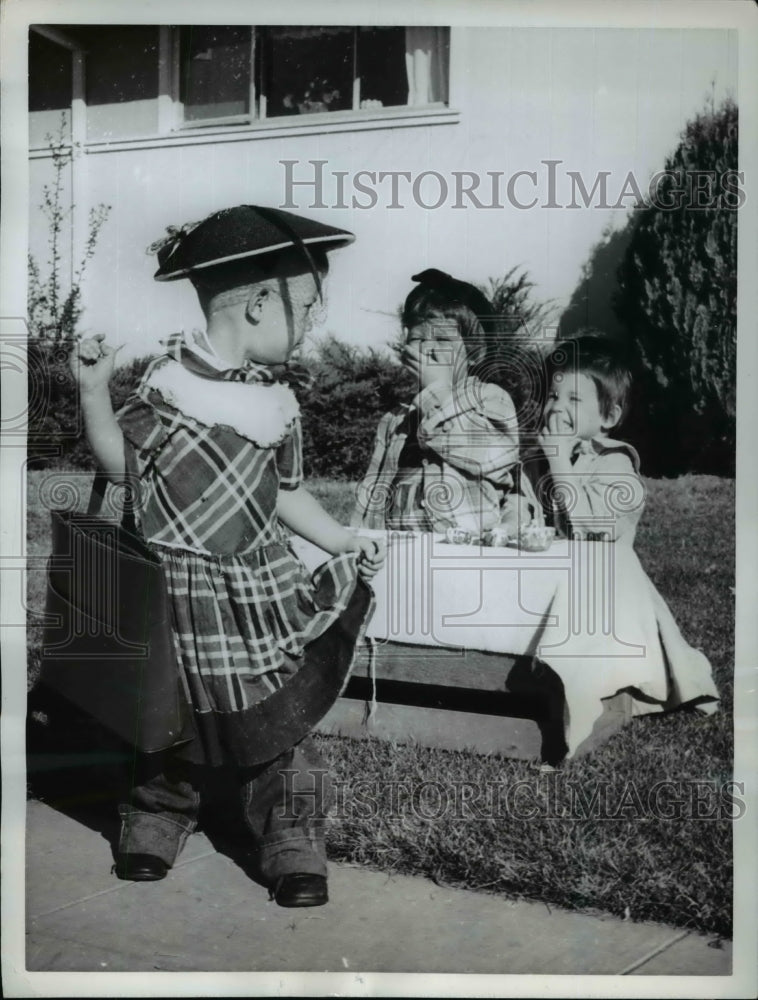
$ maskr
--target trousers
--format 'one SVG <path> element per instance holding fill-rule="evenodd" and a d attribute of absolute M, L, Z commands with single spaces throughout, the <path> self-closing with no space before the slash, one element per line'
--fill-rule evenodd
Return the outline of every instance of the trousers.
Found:
<path fill-rule="evenodd" d="M 326 854 L 324 842 L 325 819 L 332 797 L 332 788 L 327 770 L 311 739 L 307 738 L 271 762 L 251 768 L 233 768 L 231 777 L 239 796 L 244 826 L 250 835 L 254 862 L 263 882 L 272 887 L 282 875 L 298 873 L 326 875 Z M 121 829 L 118 852 L 153 854 L 172 867 L 188 837 L 197 827 L 202 796 L 210 781 L 218 784 L 220 768 L 202 767 L 177 760 L 166 754 L 160 760 L 144 762 L 143 771 L 132 785 L 128 801 L 120 803 Z"/>

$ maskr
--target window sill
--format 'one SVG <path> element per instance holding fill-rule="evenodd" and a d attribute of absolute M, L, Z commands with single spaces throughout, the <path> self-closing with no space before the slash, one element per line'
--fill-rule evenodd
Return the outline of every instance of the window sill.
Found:
<path fill-rule="evenodd" d="M 84 145 L 84 151 L 89 154 L 173 146 L 181 146 L 322 134 L 396 128 L 457 124 L 460 120 L 460 111 L 441 105 L 415 109 L 399 107 L 357 112 L 328 112 L 236 124 L 186 125 L 176 131 L 150 136 L 89 140 Z M 30 158 L 45 158 L 51 155 L 47 147 L 30 148 Z"/>

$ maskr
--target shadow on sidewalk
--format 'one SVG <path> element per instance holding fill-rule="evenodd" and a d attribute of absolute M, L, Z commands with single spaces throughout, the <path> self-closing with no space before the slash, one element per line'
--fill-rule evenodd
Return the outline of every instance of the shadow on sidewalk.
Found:
<path fill-rule="evenodd" d="M 119 824 L 117 806 L 127 789 L 132 755 L 127 747 L 74 706 L 40 684 L 29 693 L 26 728 L 27 778 L 27 797 L 40 800 L 102 835 L 114 849 L 118 839 Z"/>
<path fill-rule="evenodd" d="M 99 834 L 108 841 L 115 861 L 120 829 L 118 803 L 128 800 L 131 780 L 140 765 L 140 757 L 133 749 L 56 693 L 40 685 L 29 693 L 26 732 L 27 769 L 27 797 L 41 801 Z M 252 880 L 262 885 L 248 833 L 242 821 L 239 799 L 231 774 L 220 769 L 213 787 L 204 789 L 198 829 L 204 833 L 216 851 L 230 858 Z"/>

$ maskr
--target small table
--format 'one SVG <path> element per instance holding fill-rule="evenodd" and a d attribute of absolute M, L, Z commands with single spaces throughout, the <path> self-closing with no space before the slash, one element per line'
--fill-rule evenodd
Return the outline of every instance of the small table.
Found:
<path fill-rule="evenodd" d="M 372 582 L 378 606 L 366 632 L 368 646 L 358 655 L 354 677 L 375 711 L 363 712 L 364 700 L 342 699 L 323 722 L 325 729 L 358 736 L 362 730 L 402 741 L 403 728 L 420 742 L 456 748 L 463 745 L 518 756 L 559 756 L 584 752 L 633 715 L 665 710 L 688 702 L 713 712 L 718 697 L 706 657 L 686 644 L 664 602 L 645 573 L 632 547 L 622 543 L 557 540 L 543 553 L 514 548 L 448 544 L 441 535 L 381 531 L 387 542 L 387 561 Z M 293 547 L 310 569 L 324 561 L 326 553 L 296 537 Z M 387 685 L 406 684 L 405 703 L 388 699 L 400 696 Z M 432 693 L 423 705 L 417 703 L 423 690 Z M 476 732 L 477 740 L 468 740 L 467 731 Z"/>

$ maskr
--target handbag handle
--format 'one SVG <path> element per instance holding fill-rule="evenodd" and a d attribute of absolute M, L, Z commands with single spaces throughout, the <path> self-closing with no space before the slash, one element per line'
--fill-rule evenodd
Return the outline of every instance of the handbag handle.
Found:
<path fill-rule="evenodd" d="M 99 512 L 103 503 L 109 479 L 105 472 L 98 469 L 94 478 L 87 510 L 87 516 L 96 516 Z M 135 520 L 133 495 L 129 489 L 125 496 L 122 514 L 121 526 L 131 533 L 137 535 L 139 534 Z"/>

